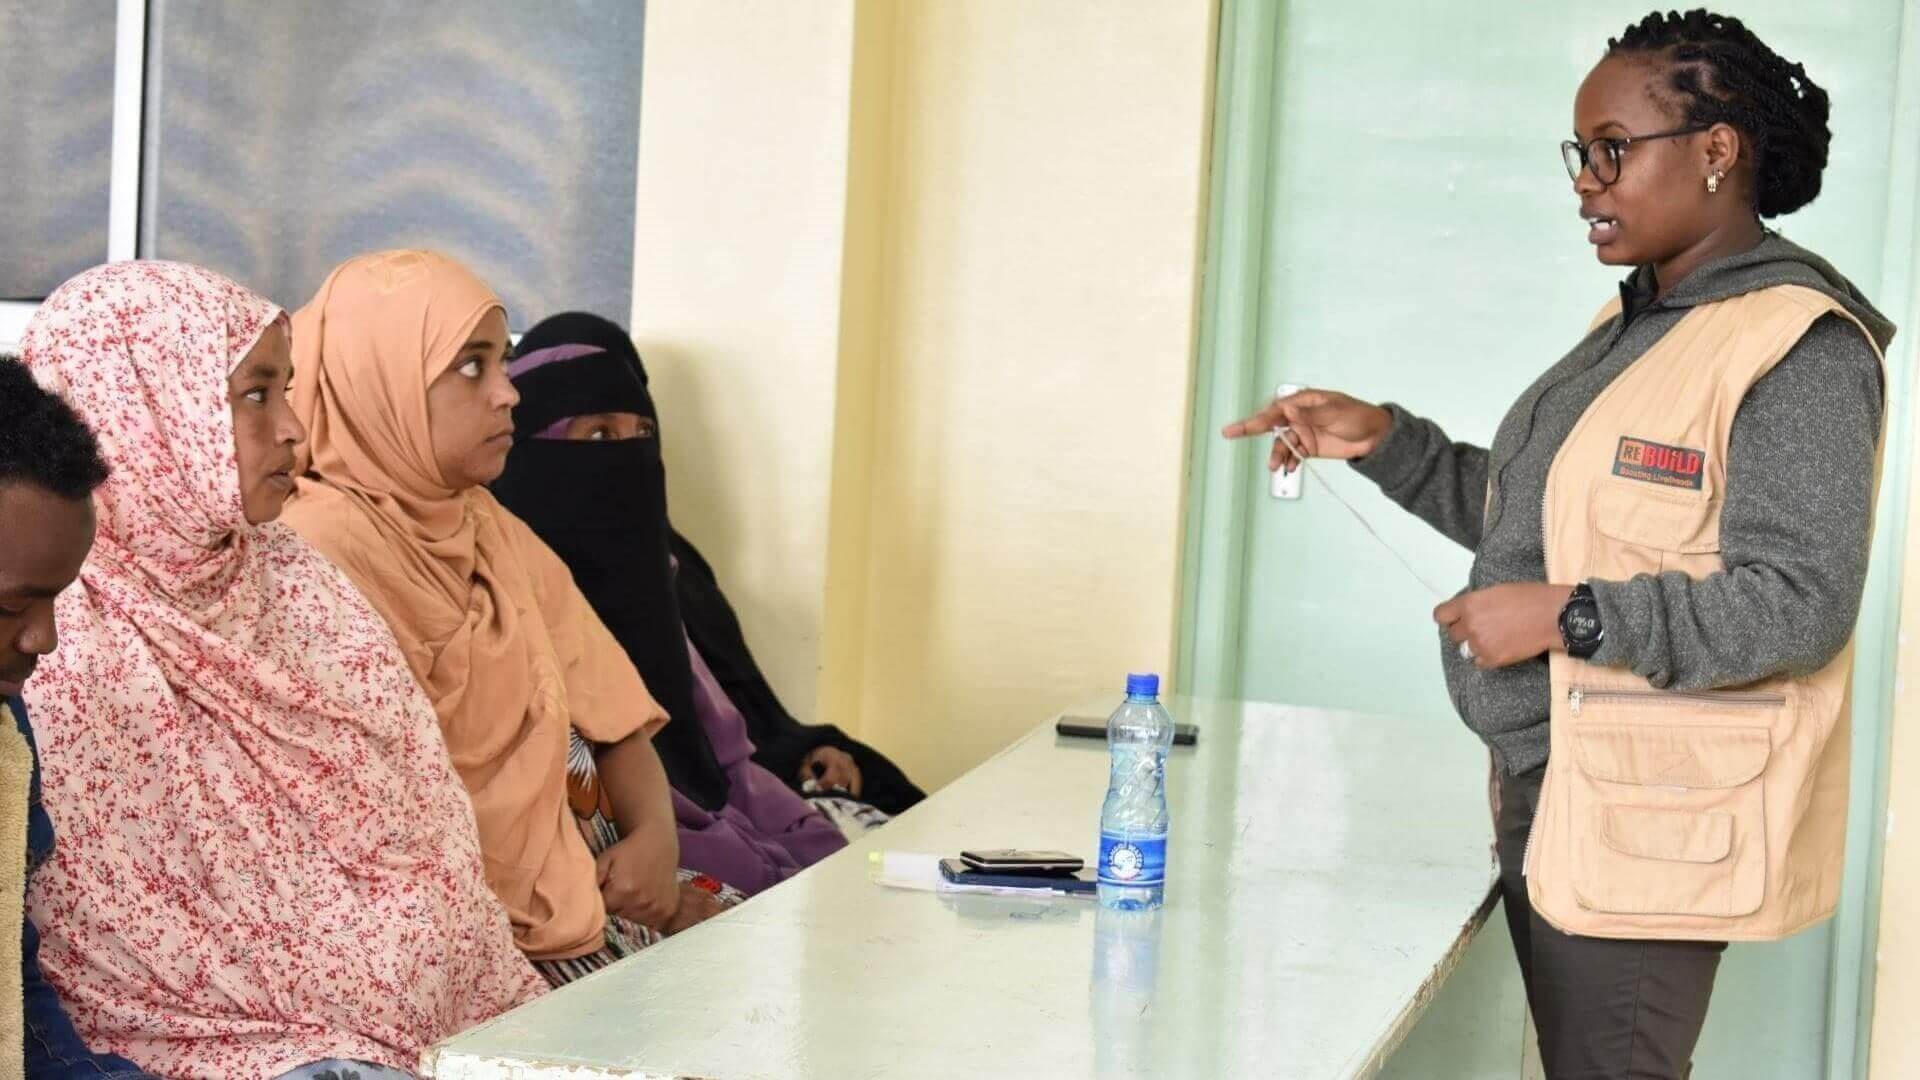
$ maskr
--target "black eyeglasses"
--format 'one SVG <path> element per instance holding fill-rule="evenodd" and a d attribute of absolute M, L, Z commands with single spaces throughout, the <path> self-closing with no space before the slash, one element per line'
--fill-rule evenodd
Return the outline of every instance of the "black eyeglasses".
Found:
<path fill-rule="evenodd" d="M 1577 182 L 1582 169 L 1590 169 L 1596 180 L 1604 186 L 1613 184 L 1619 177 L 1622 159 L 1628 147 L 1635 143 L 1690 135 L 1709 130 L 1711 125 L 1690 127 L 1658 133 L 1615 138 L 1597 138 L 1585 143 L 1573 139 L 1561 143 L 1564 164 L 1571 179 Z"/>

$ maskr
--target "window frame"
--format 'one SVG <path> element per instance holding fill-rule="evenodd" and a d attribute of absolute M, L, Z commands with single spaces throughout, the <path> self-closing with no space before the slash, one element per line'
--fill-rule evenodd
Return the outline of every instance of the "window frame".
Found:
<path fill-rule="evenodd" d="M 145 74 L 148 40 L 149 0 L 116 0 L 113 110 L 110 147 L 107 263 L 141 258 L 142 158 L 146 117 Z M 45 297 L 32 300 L 0 300 L 0 352 L 18 353 L 25 329 Z"/>
<path fill-rule="evenodd" d="M 107 262 L 117 262 L 137 257 L 140 193 L 141 152 L 145 104 L 144 66 L 146 57 L 147 0 L 116 0 L 116 31 L 109 185 Z M 40 304 L 40 300 L 0 301 L 0 350 L 16 351 L 28 322 Z"/>

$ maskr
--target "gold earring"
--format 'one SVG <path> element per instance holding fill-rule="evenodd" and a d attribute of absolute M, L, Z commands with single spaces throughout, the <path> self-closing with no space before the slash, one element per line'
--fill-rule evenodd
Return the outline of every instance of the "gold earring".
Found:
<path fill-rule="evenodd" d="M 1709 193 L 1715 193 L 1719 190 L 1720 182 L 1724 174 L 1720 171 L 1716 170 L 1706 180 L 1706 186 Z"/>

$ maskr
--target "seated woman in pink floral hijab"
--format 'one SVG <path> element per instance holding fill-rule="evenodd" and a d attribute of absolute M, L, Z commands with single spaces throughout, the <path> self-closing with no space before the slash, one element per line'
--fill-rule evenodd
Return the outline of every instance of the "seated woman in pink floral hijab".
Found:
<path fill-rule="evenodd" d="M 522 957 L 484 875 L 472 808 L 450 764 L 433 709 L 381 618 L 333 565 L 275 518 L 290 489 L 294 450 L 304 434 L 285 401 L 291 369 L 287 317 L 270 303 L 212 272 L 178 264 L 129 262 L 91 269 L 59 288 L 39 310 L 25 334 L 24 359 L 41 383 L 65 398 L 96 433 L 112 476 L 95 495 L 99 535 L 78 583 L 57 601 L 62 640 L 26 690 L 44 763 L 46 804 L 62 839 L 53 858 L 34 878 L 28 908 L 44 936 L 41 961 L 85 1038 L 163 1076 L 274 1077 L 333 1058 L 406 1071 L 429 1044 L 535 996 L 545 985 Z"/>

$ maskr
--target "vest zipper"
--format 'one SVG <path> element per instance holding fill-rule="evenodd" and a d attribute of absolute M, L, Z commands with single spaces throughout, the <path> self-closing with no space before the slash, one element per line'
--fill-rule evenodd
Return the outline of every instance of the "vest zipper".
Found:
<path fill-rule="evenodd" d="M 1540 496 L 1540 530 L 1542 542 L 1542 552 L 1543 570 L 1550 557 L 1549 498 L 1559 451 L 1565 444 L 1563 439 L 1562 447 L 1554 451 L 1554 460 L 1550 462 Z M 1522 869 L 1523 880 L 1529 876 L 1532 846 L 1541 808 L 1547 804 L 1547 790 L 1552 771 L 1549 767 L 1544 771 L 1541 787 L 1523 848 Z M 1589 369 L 1605 361 L 1606 357 L 1625 335 L 1627 322 L 1623 304 L 1620 324 L 1610 336 Z M 1526 438 L 1530 439 L 1538 418 L 1538 406 L 1550 388 L 1546 388 L 1535 400 L 1529 414 L 1529 427 Z M 1579 714 L 1580 690 L 1574 689 L 1570 702 L 1574 715 Z M 1578 420 L 1568 434 L 1569 439 L 1580 426 Z M 1504 476 L 1506 465 L 1502 465 L 1500 476 Z M 1545 576 L 1550 580 L 1552 575 L 1549 571 Z M 1498 491 L 1497 477 L 1494 491 Z M 1520 451 L 1516 450 L 1513 456 L 1517 457 Z M 1526 443 L 1523 439 L 1522 450 Z M 1603 386 L 1601 393 L 1606 392 Z M 1590 401 L 1588 408 L 1593 407 Z M 1567 379 L 1574 377 L 1570 374 Z"/>
<path fill-rule="evenodd" d="M 1546 776 L 1543 776 L 1541 791 L 1535 809 L 1535 813 L 1530 820 L 1528 833 L 1523 848 L 1522 873 L 1523 880 L 1529 876 L 1531 851 L 1533 841 L 1540 809 L 1545 804 L 1546 788 Z"/>
<path fill-rule="evenodd" d="M 1555 450 L 1555 462 L 1550 463 L 1540 496 L 1540 527 L 1542 543 L 1543 571 L 1550 557 L 1549 498 L 1559 450 Z M 1523 846 L 1522 875 L 1523 880 L 1529 876 L 1532 846 L 1541 808 L 1547 804 L 1547 786 L 1552 772 L 1551 768 L 1546 768 L 1543 774 L 1541 787 L 1529 825 L 1527 836 Z M 1552 575 L 1550 569 L 1544 576 L 1551 582 Z M 1607 350 L 1603 350 L 1601 356 L 1603 360 Z"/>
<path fill-rule="evenodd" d="M 1540 498 L 1540 524 L 1542 543 L 1543 565 L 1549 561 L 1551 549 L 1549 519 L 1549 499 L 1559 452 L 1565 445 L 1564 439 L 1561 447 L 1555 450 L 1554 460 L 1550 463 Z M 1522 872 L 1523 879 L 1529 876 L 1532 846 L 1541 808 L 1547 805 L 1547 793 L 1552 771 L 1549 767 L 1545 772 L 1533 817 L 1530 821 L 1527 837 L 1523 847 Z M 1593 365 L 1603 363 L 1613 348 L 1620 343 L 1628 329 L 1627 314 L 1623 303 L 1618 325 L 1600 351 Z M 1572 715 L 1579 715 L 1582 702 L 1587 693 L 1577 686 L 1569 691 L 1569 704 Z M 1540 399 L 1536 399 L 1530 414 L 1530 424 L 1537 423 L 1537 412 Z M 1568 433 L 1569 440 L 1579 430 L 1585 417 L 1584 413 Z M 1546 575 L 1550 582 L 1552 576 L 1550 570 Z M 1604 394 L 1607 387 L 1602 387 L 1599 394 Z M 1533 430 L 1530 425 L 1528 435 L 1530 439 Z M 1658 305 L 1656 300 L 1648 309 Z M 1638 357 L 1627 366 L 1638 362 Z M 1587 408 L 1591 409 L 1594 403 L 1590 402 Z M 1540 398 L 1546 396 L 1544 389 Z M 1784 703 L 1784 698 L 1780 698 L 1780 703 Z M 1616 373 L 1615 380 L 1621 374 Z"/>
<path fill-rule="evenodd" d="M 1570 715 L 1579 717 L 1584 702 L 1591 700 L 1604 701 L 1629 701 L 1641 704 L 1674 705 L 1696 705 L 1707 704 L 1726 707 L 1774 708 L 1786 704 L 1786 695 L 1775 693 L 1724 691 L 1677 691 L 1597 690 L 1574 686 L 1567 691 Z"/>

